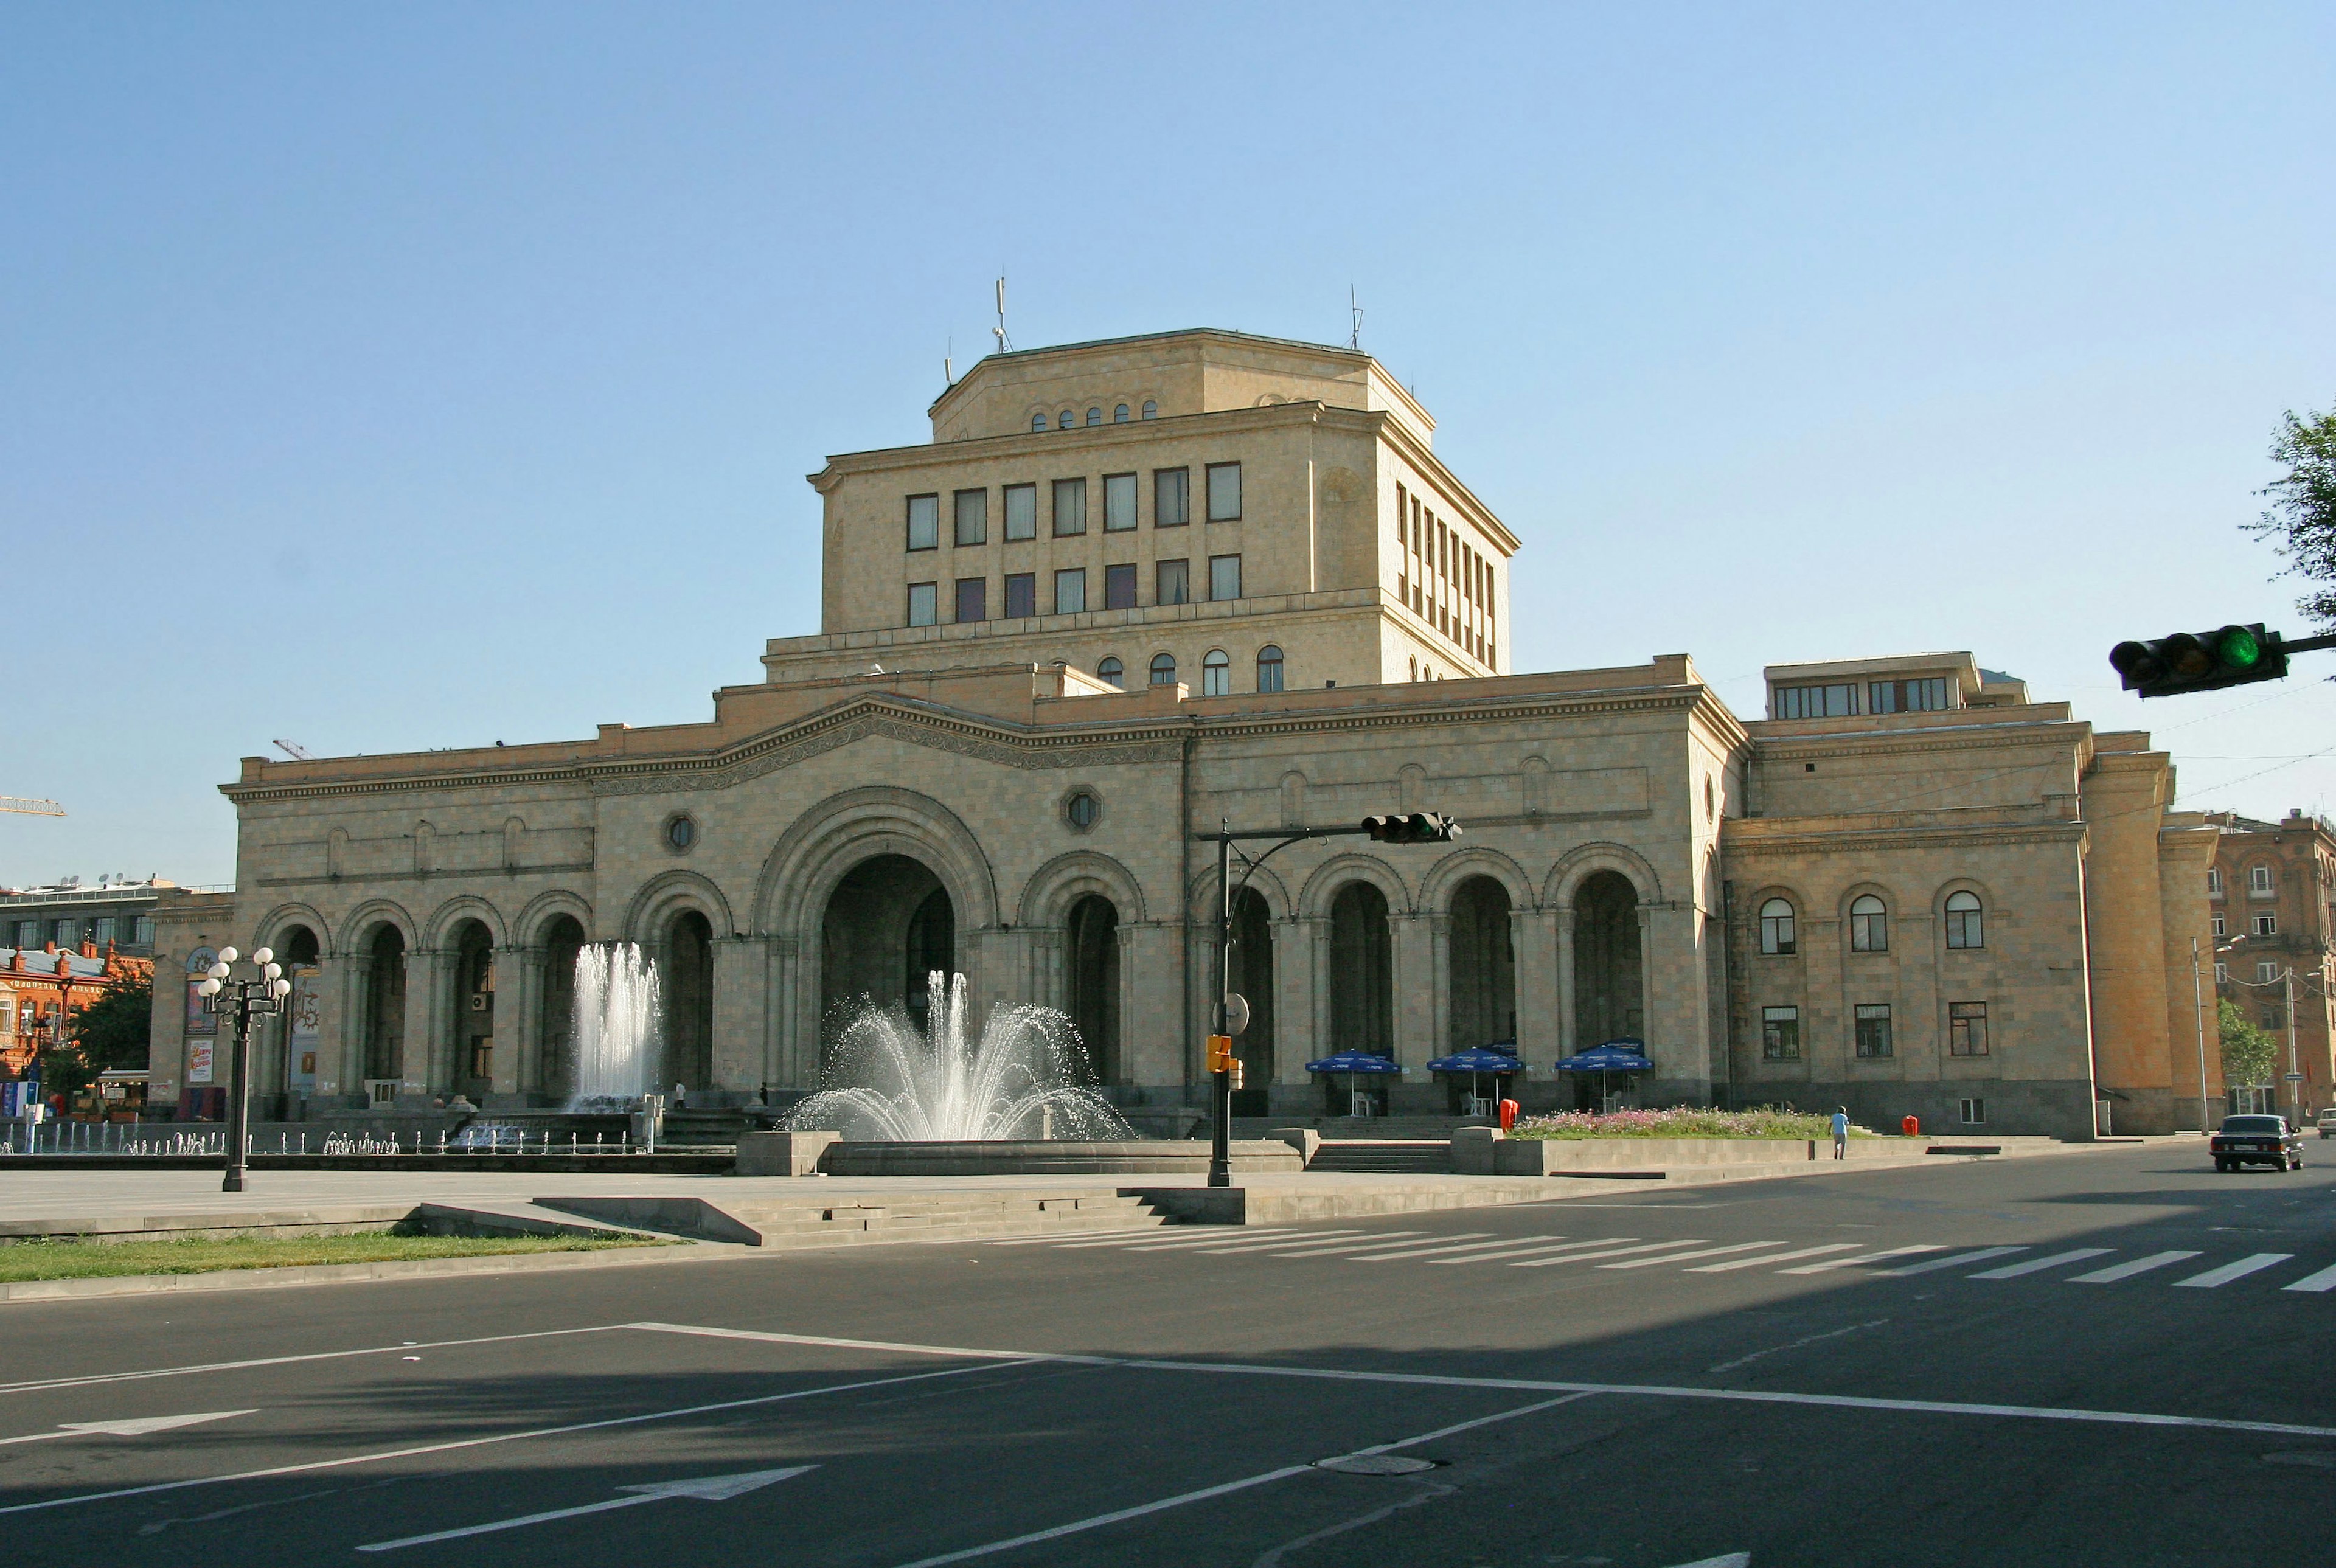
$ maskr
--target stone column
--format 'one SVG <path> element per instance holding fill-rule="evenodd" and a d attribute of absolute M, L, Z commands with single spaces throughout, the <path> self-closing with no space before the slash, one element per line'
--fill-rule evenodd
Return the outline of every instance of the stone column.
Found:
<path fill-rule="evenodd" d="M 1439 1000 L 1433 931 L 1428 916 L 1389 914 L 1390 931 L 1393 1047 L 1396 1059 L 1404 1067 L 1404 1082 L 1416 1083 L 1426 1080 L 1425 1064 L 1431 1055 L 1435 1028 L 1434 1017 Z"/>
<path fill-rule="evenodd" d="M 1655 1010 L 1656 989 L 1654 980 L 1657 959 L 1652 908 L 1641 903 L 1635 910 L 1640 946 L 1640 989 L 1641 996 L 1640 1035 L 1651 1047 L 1655 1042 L 1657 1019 Z M 1658 1060 L 1658 1076 L 1667 1076 L 1672 1063 L 1667 1060 Z M 1668 1039 L 1665 1043 L 1665 1056 L 1676 1057 L 1677 1046 Z"/>
<path fill-rule="evenodd" d="M 1199 1048 L 1183 1038 L 1184 989 L 1191 981 L 1184 960 L 1183 948 L 1189 928 L 1180 923 L 1160 922 L 1130 926 L 1122 954 L 1123 1012 L 1121 1025 L 1124 1077 L 1127 1082 L 1175 1095 L 1184 1086 L 1186 1057 Z"/>
<path fill-rule="evenodd" d="M 764 938 L 764 992 L 762 1087 L 816 1087 L 818 1065 L 814 1052 L 807 1063 L 799 1047 L 797 1003 L 799 985 L 798 940 L 785 935 Z"/>
<path fill-rule="evenodd" d="M 497 985 L 492 998 L 495 1047 L 493 1083 L 495 1093 L 523 1095 L 534 1081 L 534 1058 L 540 1047 L 544 950 L 519 944 L 498 949 L 495 958 Z"/>
<path fill-rule="evenodd" d="M 1577 1053 L 1583 1046 L 1577 1037 L 1577 1018 L 1574 936 L 1575 916 L 1572 905 L 1561 902 L 1550 911 L 1554 939 L 1556 976 L 1556 1016 L 1557 1057 L 1562 1058 Z"/>
<path fill-rule="evenodd" d="M 404 1086 L 419 1086 L 418 1089 L 400 1091 L 427 1094 L 452 1087 L 450 1028 L 452 979 L 456 955 L 441 950 L 415 949 L 406 952 L 404 1033 L 401 1077 Z"/>
<path fill-rule="evenodd" d="M 327 983 L 327 994 L 338 1003 L 326 1015 L 326 1044 L 322 1045 L 339 1064 L 337 1092 L 356 1103 L 362 1100 L 365 1073 L 366 1026 L 372 979 L 369 954 L 335 955 L 338 966 L 337 984 Z M 335 972 L 328 959 L 327 975 Z"/>
<path fill-rule="evenodd" d="M 1135 1023 L 1142 1002 L 1136 981 L 1141 952 L 1134 937 L 1140 927 L 1124 923 L 1114 928 L 1118 965 L 1118 1039 L 1115 1045 L 1114 1072 L 1106 1082 L 1131 1086 L 1140 1081 L 1134 1070 Z"/>
<path fill-rule="evenodd" d="M 1516 959 L 1514 975 L 1517 1047 L 1521 1060 L 1547 1071 L 1549 1063 L 1563 1054 L 1557 1022 L 1557 970 L 1552 911 L 1536 909 L 1511 910 L 1512 946 Z"/>
<path fill-rule="evenodd" d="M 764 952 L 764 940 L 754 937 L 715 937 L 712 950 L 713 989 L 712 1008 L 713 1037 L 710 1043 L 712 1087 L 752 1100 L 760 1089 L 764 1037 L 763 1012 L 766 1000 L 762 979 L 767 966 Z"/>
<path fill-rule="evenodd" d="M 1453 1047 L 1451 1017 L 1453 992 L 1451 956 L 1451 915 L 1440 912 L 1421 917 L 1427 930 L 1430 958 L 1429 1018 L 1426 1034 L 1426 1054 L 1423 1061 L 1447 1055 Z"/>
<path fill-rule="evenodd" d="M 1309 1081 L 1303 1064 L 1325 1054 L 1316 1023 L 1313 990 L 1315 946 L 1320 921 L 1293 918 L 1272 921 L 1273 969 L 1278 1081 L 1297 1086 Z"/>

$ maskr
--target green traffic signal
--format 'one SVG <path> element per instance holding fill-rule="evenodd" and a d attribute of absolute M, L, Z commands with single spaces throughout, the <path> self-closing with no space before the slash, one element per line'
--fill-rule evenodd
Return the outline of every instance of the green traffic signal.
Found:
<path fill-rule="evenodd" d="M 2286 655 L 2279 636 L 2258 624 L 2227 625 L 2204 633 L 2177 633 L 2155 640 L 2121 642 L 2108 656 L 2125 687 L 2146 698 L 2190 693 L 2283 677 L 2287 672 Z"/>
<path fill-rule="evenodd" d="M 1461 826 L 1451 818 L 1434 813 L 1415 812 L 1367 817 L 1361 825 L 1372 841 L 1391 843 L 1418 843 L 1449 842 L 1461 836 Z"/>

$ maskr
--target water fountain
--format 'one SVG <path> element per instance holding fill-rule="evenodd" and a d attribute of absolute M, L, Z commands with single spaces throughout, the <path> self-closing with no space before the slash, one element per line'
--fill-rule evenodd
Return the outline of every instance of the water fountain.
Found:
<path fill-rule="evenodd" d="M 901 1007 L 864 1003 L 841 1033 L 821 1091 L 804 1099 L 789 1118 L 790 1127 L 835 1130 L 852 1142 L 939 1142 L 1025 1140 L 1117 1141 L 1132 1136 L 1126 1123 L 1099 1093 L 1074 1083 L 1086 1058 L 1070 1019 L 1054 1009 L 1027 1004 L 994 1007 L 977 1039 L 968 1037 L 966 976 L 931 972 L 927 996 L 947 1001 L 926 1008 L 929 1023 L 920 1031 Z"/>
<path fill-rule="evenodd" d="M 660 1053 L 661 998 L 657 970 L 636 943 L 621 943 L 581 948 L 576 959 L 572 1032 L 577 1059 L 571 1096 L 566 1109 L 572 1113 L 621 1113 L 635 1110 L 642 1097 L 651 1092 Z"/>

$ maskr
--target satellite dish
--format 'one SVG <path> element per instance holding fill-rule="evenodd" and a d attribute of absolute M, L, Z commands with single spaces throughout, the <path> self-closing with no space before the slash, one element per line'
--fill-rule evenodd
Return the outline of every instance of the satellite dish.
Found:
<path fill-rule="evenodd" d="M 1237 1037 L 1243 1035 L 1251 1021 L 1251 1008 L 1245 998 L 1237 993 L 1229 992 L 1224 996 L 1225 1032 L 1230 1036 Z"/>

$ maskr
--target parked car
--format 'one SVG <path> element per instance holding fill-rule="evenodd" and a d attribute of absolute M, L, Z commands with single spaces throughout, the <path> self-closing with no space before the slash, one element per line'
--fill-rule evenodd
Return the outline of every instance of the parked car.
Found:
<path fill-rule="evenodd" d="M 2209 1142 L 2216 1170 L 2226 1173 L 2249 1164 L 2267 1164 L 2282 1169 L 2302 1168 L 2301 1132 L 2278 1115 L 2242 1115 L 2227 1116 Z"/>
<path fill-rule="evenodd" d="M 2321 1139 L 2327 1139 L 2336 1133 L 2336 1107 L 2331 1107 L 2320 1113 L 2317 1118 L 2317 1127 Z"/>

